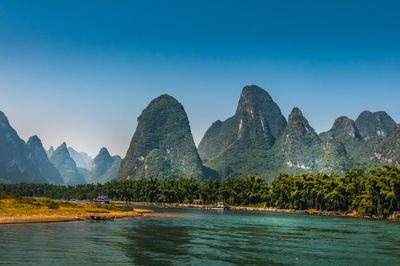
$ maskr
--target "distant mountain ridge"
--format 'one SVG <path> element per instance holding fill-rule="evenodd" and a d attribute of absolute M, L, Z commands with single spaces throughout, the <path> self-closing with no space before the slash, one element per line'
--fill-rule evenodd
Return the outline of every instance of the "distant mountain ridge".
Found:
<path fill-rule="evenodd" d="M 96 158 L 94 169 L 91 169 L 92 159 L 85 153 L 76 151 L 70 147 L 67 148 L 65 141 L 55 151 L 52 146 L 46 151 L 43 147 L 41 140 L 36 136 L 31 136 L 26 143 L 18 136 L 17 132 L 13 129 L 4 113 L 0 111 L 0 183 L 16 183 L 21 182 L 54 184 L 63 185 L 73 185 L 89 183 L 104 183 L 116 178 L 121 160 L 121 156 L 110 156 L 106 148 L 102 148 L 100 153 Z M 87 168 L 82 168 L 78 166 L 84 166 Z M 107 156 L 100 156 L 105 153 Z"/>
<path fill-rule="evenodd" d="M 217 172 L 222 178 L 252 175 L 256 175 L 271 180 L 281 173 L 320 172 L 318 171 L 343 173 L 346 169 L 359 167 L 364 169 L 381 166 L 386 163 L 399 164 L 400 156 L 400 150 L 398 146 L 399 137 L 395 135 L 397 127 L 393 119 L 383 111 L 375 112 L 363 111 L 355 121 L 346 117 L 338 117 L 329 131 L 317 134 L 298 108 L 294 108 L 289 117 L 288 124 L 282 117 L 279 108 L 269 95 L 262 89 L 254 85 L 243 87 L 236 114 L 223 122 L 219 121 L 214 122 L 206 132 L 198 147 L 199 153 L 203 161 L 204 165 Z M 250 124 L 249 134 L 241 134 L 245 124 Z M 239 110 L 245 112 L 243 117 L 237 114 Z M 269 116 L 269 120 L 261 119 Z M 250 93 L 251 97 L 246 96 Z"/>
<path fill-rule="evenodd" d="M 270 181 L 281 173 L 288 174 L 298 174 L 306 172 L 335 172 L 341 174 L 351 168 L 367 169 L 390 164 L 400 167 L 400 126 L 385 112 L 362 111 L 355 121 L 343 115 L 335 120 L 330 130 L 317 134 L 299 108 L 294 107 L 287 120 L 282 114 L 279 107 L 265 90 L 255 85 L 243 87 L 234 115 L 224 121 L 219 120 L 213 123 L 204 135 L 197 149 L 194 143 L 188 118 L 183 106 L 172 96 L 162 95 L 151 101 L 138 118 L 137 126 L 125 157 L 111 156 L 106 148 L 101 148 L 98 155 L 92 160 L 87 154 L 78 152 L 64 143 L 54 150 L 53 146 L 46 152 L 38 136 L 32 136 L 26 144 L 11 126 L 6 116 L 0 111 L 0 182 L 12 183 L 19 182 L 46 183 L 72 185 L 84 183 L 103 183 L 116 178 L 123 180 L 147 178 L 166 179 L 181 177 L 191 177 L 203 180 L 208 177 L 219 178 L 258 176 Z"/>
<path fill-rule="evenodd" d="M 84 168 L 90 170 L 91 170 L 92 166 L 93 160 L 87 153 L 83 152 L 79 152 L 75 150 L 75 149 L 71 147 L 67 147 L 69 153 L 71 157 L 75 162 L 78 168 Z"/>
<path fill-rule="evenodd" d="M 53 153 L 50 158 L 50 160 L 55 167 L 59 170 L 63 179 L 63 183 L 67 185 L 74 185 L 87 183 L 86 182 L 83 175 L 79 172 L 75 162 L 71 157 L 68 150 L 65 142 L 63 142 Z"/>
<path fill-rule="evenodd" d="M 87 183 L 105 183 L 114 179 L 117 177 L 119 168 L 122 160 L 121 156 L 111 156 L 106 148 L 102 147 L 99 152 L 97 156 L 93 159 L 93 166 L 90 172 L 85 176 Z"/>
<path fill-rule="evenodd" d="M 23 182 L 38 183 L 45 183 L 60 184 L 61 180 L 60 174 L 49 161 L 46 155 L 46 153 L 39 138 L 36 136 L 31 137 L 27 144 L 18 136 L 17 132 L 13 129 L 4 113 L 0 111 L 0 182 L 9 183 Z"/>

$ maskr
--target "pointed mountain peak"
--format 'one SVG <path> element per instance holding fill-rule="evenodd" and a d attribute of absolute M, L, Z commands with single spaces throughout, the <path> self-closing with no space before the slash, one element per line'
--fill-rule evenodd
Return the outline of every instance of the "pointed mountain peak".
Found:
<path fill-rule="evenodd" d="M 66 142 L 63 142 L 60 146 L 56 148 L 52 155 L 52 156 L 57 155 L 63 154 L 63 156 L 67 156 L 67 153 L 69 158 L 70 156 L 69 152 L 67 148 Z"/>
<path fill-rule="evenodd" d="M 360 138 L 361 140 L 361 136 L 356 126 L 355 121 L 345 116 L 340 116 L 342 117 L 337 118 L 334 123 L 332 127 L 329 131 L 331 133 L 337 137 L 342 137 L 349 136 L 352 138 Z"/>
<path fill-rule="evenodd" d="M 367 140 L 375 137 L 379 137 L 384 138 L 388 137 L 396 125 L 396 123 L 386 112 L 382 111 L 375 112 L 373 113 L 369 111 L 363 111 L 356 120 L 355 123 L 362 137 Z"/>
<path fill-rule="evenodd" d="M 242 91 L 237 109 L 237 112 L 245 111 L 250 112 L 254 112 L 254 108 L 260 108 L 265 104 L 271 103 L 275 104 L 272 99 L 271 97 L 266 91 L 259 87 L 255 85 L 250 85 L 252 86 L 245 86 Z"/>
<path fill-rule="evenodd" d="M 254 137 L 261 136 L 264 140 L 261 141 L 273 143 L 275 139 L 279 138 L 282 134 L 285 128 L 287 123 L 279 107 L 265 90 L 255 85 L 251 85 L 243 88 L 239 101 L 235 116 L 238 120 L 238 129 L 241 133 L 245 130 L 249 131 L 248 133 Z M 272 138 L 268 136 L 269 134 Z"/>
<path fill-rule="evenodd" d="M 67 149 L 67 145 L 66 142 L 63 142 L 57 149 L 63 148 L 61 149 Z"/>
<path fill-rule="evenodd" d="M 303 142 L 303 140 L 307 142 L 320 142 L 319 138 L 317 134 L 314 129 L 310 126 L 307 120 L 303 115 L 300 109 L 296 107 L 294 107 L 290 115 L 289 114 L 288 124 L 285 130 L 284 137 L 286 140 L 291 139 L 299 139 L 297 140 Z"/>
<path fill-rule="evenodd" d="M 41 146 L 42 148 L 42 143 L 38 136 L 37 135 L 33 135 L 35 136 L 32 136 L 28 139 L 27 144 L 33 146 Z"/>
<path fill-rule="evenodd" d="M 51 147 L 46 151 L 46 153 L 49 159 L 51 157 L 54 152 L 55 151 L 53 146 L 49 146 Z"/>
<path fill-rule="evenodd" d="M 102 147 L 99 152 L 99 154 L 105 154 L 103 153 L 109 154 L 109 153 L 106 147 Z"/>
<path fill-rule="evenodd" d="M 102 147 L 99 152 L 97 156 L 96 156 L 94 160 L 96 161 L 96 159 L 101 157 L 104 158 L 112 158 L 107 149 L 108 148 Z"/>
<path fill-rule="evenodd" d="M 290 121 L 296 119 L 300 118 L 304 118 L 305 119 L 301 111 L 298 107 L 294 107 L 292 110 L 291 115 L 290 113 L 288 122 L 290 123 Z"/>
<path fill-rule="evenodd" d="M 53 153 L 50 158 L 50 160 L 53 164 L 60 172 L 63 179 L 64 184 L 69 185 L 84 184 L 85 182 L 83 176 L 78 171 L 77 166 L 75 162 L 68 151 L 67 146 L 64 141 Z"/>
<path fill-rule="evenodd" d="M 167 95 L 162 95 L 151 101 L 149 105 L 144 109 L 139 117 L 136 129 L 127 153 L 122 163 L 118 174 L 121 179 L 142 178 L 167 178 L 179 176 L 183 177 L 186 176 L 203 178 L 203 172 L 200 158 L 193 140 L 187 115 L 182 105 L 174 97 Z"/>

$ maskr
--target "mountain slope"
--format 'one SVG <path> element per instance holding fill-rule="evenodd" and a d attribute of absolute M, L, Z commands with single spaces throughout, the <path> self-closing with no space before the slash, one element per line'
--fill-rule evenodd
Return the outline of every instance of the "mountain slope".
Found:
<path fill-rule="evenodd" d="M 39 168 L 39 173 L 46 179 L 46 183 L 55 184 L 63 184 L 63 180 L 60 173 L 56 168 L 49 160 L 46 153 L 45 148 L 44 150 L 41 140 L 37 136 L 33 136 L 29 138 L 27 143 L 28 149 L 28 156 L 35 165 Z"/>
<path fill-rule="evenodd" d="M 398 167 L 400 167 L 400 125 L 397 125 L 388 137 L 379 144 L 376 149 L 374 153 L 374 157 L 380 162 L 384 164 L 393 164 L 397 166 Z"/>
<path fill-rule="evenodd" d="M 377 137 L 385 138 L 389 136 L 392 131 L 396 126 L 395 121 L 385 112 L 381 111 L 373 113 L 369 111 L 363 111 L 356 120 L 355 123 L 361 135 L 364 140 L 368 140 L 372 138 Z"/>
<path fill-rule="evenodd" d="M 271 148 L 276 139 L 280 137 L 286 126 L 286 121 L 277 105 L 266 91 L 257 86 L 253 85 L 243 88 L 235 115 L 223 122 L 219 121 L 214 122 L 212 126 L 208 129 L 198 147 L 201 158 L 206 161 L 216 156 L 232 145 L 237 145 L 248 148 L 267 149 Z"/>
<path fill-rule="evenodd" d="M 49 159 L 54 152 L 54 147 L 53 146 L 49 146 L 51 147 L 47 150 L 46 151 L 47 156 Z"/>
<path fill-rule="evenodd" d="M 30 151 L 29 148 L 23 140 L 18 136 L 17 132 L 13 129 L 4 113 L 0 111 L 0 182 L 11 183 L 23 182 L 38 183 L 47 183 L 46 179 L 29 155 Z"/>
<path fill-rule="evenodd" d="M 130 144 L 129 148 L 125 157 L 122 161 L 118 176 L 121 179 L 155 178 L 166 179 L 176 177 L 193 177 L 201 179 L 204 177 L 201 161 L 196 149 L 191 132 L 187 115 L 182 105 L 175 99 L 168 95 L 163 95 L 153 100 L 143 111 L 139 117 L 137 127 Z"/>
<path fill-rule="evenodd" d="M 199 152 L 206 166 L 218 172 L 219 175 L 224 178 L 229 177 L 256 175 L 266 178 L 279 164 L 273 156 L 271 149 L 276 141 L 282 135 L 287 123 L 278 106 L 272 99 L 269 94 L 258 86 L 253 85 L 244 87 L 240 96 L 239 102 L 234 116 L 223 122 L 219 121 L 215 122 L 207 131 L 199 145 Z"/>
<path fill-rule="evenodd" d="M 289 167 L 297 167 L 306 170 L 311 170 L 316 168 L 316 162 L 319 157 L 321 157 L 321 146 L 322 142 L 313 128 L 309 124 L 307 120 L 298 108 L 294 108 L 289 116 L 288 124 L 278 144 L 279 150 L 284 154 L 285 162 Z"/>
<path fill-rule="evenodd" d="M 75 162 L 78 168 L 84 168 L 90 170 L 91 170 L 92 166 L 92 159 L 87 153 L 83 152 L 79 152 L 72 148 L 73 147 L 67 147 L 68 151 L 71 157 Z"/>
<path fill-rule="evenodd" d="M 56 149 L 50 158 L 51 163 L 56 167 L 61 174 L 64 184 L 69 185 L 73 185 L 82 184 L 86 183 L 82 174 L 79 173 L 74 160 L 70 156 L 65 141 Z"/>
<path fill-rule="evenodd" d="M 91 170 L 88 174 L 85 179 L 86 179 L 87 183 L 104 183 L 112 180 L 117 177 L 119 168 L 122 160 L 120 156 L 111 156 L 106 148 L 102 147 L 97 156 L 93 159 L 93 166 Z"/>

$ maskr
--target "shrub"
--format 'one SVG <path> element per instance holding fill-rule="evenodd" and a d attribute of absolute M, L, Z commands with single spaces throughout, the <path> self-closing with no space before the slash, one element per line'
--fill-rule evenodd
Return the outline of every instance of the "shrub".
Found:
<path fill-rule="evenodd" d="M 8 196 L 4 191 L 0 190 L 0 199 L 7 199 L 8 197 Z"/>
<path fill-rule="evenodd" d="M 123 205 L 125 206 L 121 206 L 120 209 L 122 212 L 127 212 L 132 211 L 135 209 L 133 207 L 128 205 Z"/>

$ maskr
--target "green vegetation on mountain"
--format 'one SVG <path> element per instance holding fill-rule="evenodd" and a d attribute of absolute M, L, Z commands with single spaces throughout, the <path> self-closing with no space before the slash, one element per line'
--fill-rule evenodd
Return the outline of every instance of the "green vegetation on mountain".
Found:
<path fill-rule="evenodd" d="M 298 108 L 294 108 L 289 116 L 288 124 L 282 136 L 277 144 L 277 151 L 283 153 L 285 164 L 291 167 L 295 167 L 307 170 L 314 170 L 317 164 L 316 160 L 322 155 L 321 146 L 322 142 L 315 131 L 310 125 Z"/>
<path fill-rule="evenodd" d="M 373 112 L 367 111 L 363 111 L 356 120 L 355 123 L 361 135 L 364 140 L 368 140 L 374 137 L 379 137 L 384 138 L 390 135 L 390 134 L 396 125 L 395 121 L 386 113 L 382 111 L 371 113 Z"/>
<path fill-rule="evenodd" d="M 151 102 L 143 111 L 139 117 L 137 127 L 132 139 L 126 155 L 121 164 L 118 175 L 118 179 L 135 179 L 155 177 L 165 179 L 180 177 L 192 177 L 200 179 L 204 178 L 203 168 L 202 163 L 195 146 L 191 132 L 187 115 L 182 105 L 175 99 L 168 95 L 162 95 Z"/>
<path fill-rule="evenodd" d="M 287 123 L 281 114 L 279 108 L 265 91 L 256 86 L 248 86 L 243 89 L 237 110 L 234 116 L 223 122 L 217 121 L 208 129 L 199 145 L 199 153 L 203 160 L 205 166 L 217 172 L 221 178 L 226 178 L 238 176 L 257 175 L 267 180 L 271 180 L 280 173 L 299 174 L 306 172 L 315 173 L 322 171 L 343 174 L 347 169 L 356 168 L 366 169 L 381 166 L 385 163 L 395 162 L 390 155 L 389 161 L 385 156 L 378 159 L 380 153 L 374 153 L 381 142 L 389 136 L 396 124 L 391 117 L 382 111 L 373 113 L 368 111 L 362 112 L 355 122 L 345 116 L 337 118 L 330 130 L 318 135 L 298 108 L 294 108 Z M 385 144 L 387 150 L 389 145 Z"/>
<path fill-rule="evenodd" d="M 323 173 L 294 175 L 281 175 L 270 184 L 258 177 L 230 178 L 222 181 L 209 178 L 201 182 L 194 178 L 180 178 L 164 180 L 151 178 L 134 180 L 116 180 L 103 184 L 91 184 L 72 186 L 62 186 L 43 184 L 30 184 L 26 183 L 10 184 L 0 184 L 0 198 L 2 190 L 9 194 L 19 194 L 25 196 L 36 196 L 62 199 L 90 199 L 99 195 L 105 195 L 114 200 L 145 202 L 189 203 L 196 199 L 201 199 L 209 204 L 220 201 L 224 201 L 231 205 L 247 205 L 301 210 L 314 209 L 324 211 L 345 211 L 349 212 L 356 211 L 361 215 L 377 215 L 386 217 L 395 211 L 400 210 L 400 169 L 393 166 L 387 166 L 381 169 L 370 170 L 367 172 L 361 169 L 353 169 L 345 172 L 343 176 L 332 174 L 328 175 Z"/>
<path fill-rule="evenodd" d="M 286 121 L 279 108 L 268 93 L 257 86 L 253 85 L 244 87 L 240 97 L 238 106 L 235 115 L 223 122 L 217 121 L 208 129 L 199 145 L 199 154 L 204 161 L 213 160 L 212 158 L 232 148 L 236 150 L 234 146 L 239 146 L 244 149 L 241 153 L 246 154 L 251 148 L 262 149 L 267 149 L 271 148 L 277 138 L 279 138 L 286 126 Z"/>
<path fill-rule="evenodd" d="M 145 178 L 167 179 L 178 178 L 195 178 L 201 180 L 211 177 L 217 179 L 252 176 L 258 176 L 269 182 L 281 173 L 294 174 L 325 172 L 343 174 L 347 169 L 358 168 L 365 170 L 391 164 L 400 166 L 399 130 L 394 120 L 383 111 L 375 112 L 363 111 L 355 121 L 343 115 L 336 119 L 331 129 L 318 135 L 305 118 L 299 108 L 294 108 L 286 121 L 278 106 L 267 92 L 256 85 L 243 87 L 235 114 L 224 121 L 215 121 L 206 132 L 197 149 L 194 144 L 187 115 L 182 105 L 170 95 L 163 95 L 153 100 L 142 112 L 125 158 L 121 161 L 119 156 L 111 157 L 108 151 L 102 149 L 96 159 L 95 166 L 91 167 L 90 157 L 62 146 L 55 151 L 52 147 L 47 151 L 47 159 L 41 141 L 36 137 L 32 137 L 26 144 L 10 125 L 4 114 L 0 112 L 0 182 L 11 183 L 19 182 L 48 183 L 72 185 L 80 183 L 104 183 L 115 177 L 121 180 L 133 180 Z"/>
<path fill-rule="evenodd" d="M 240 97 L 238 106 L 235 115 L 223 122 L 217 121 L 208 129 L 199 145 L 199 153 L 203 160 L 206 166 L 217 171 L 220 176 L 225 178 L 228 177 L 253 175 L 259 175 L 265 178 L 269 168 L 274 168 L 274 163 L 265 160 L 271 157 L 270 150 L 276 141 L 282 134 L 285 129 L 287 123 L 279 108 L 268 93 L 256 85 L 244 87 Z"/>
<path fill-rule="evenodd" d="M 78 170 L 74 161 L 70 156 L 65 141 L 56 149 L 50 158 L 51 163 L 56 167 L 61 174 L 63 180 L 63 184 L 70 185 L 82 184 L 86 183 L 82 174 Z"/>
<path fill-rule="evenodd" d="M 388 164 L 393 164 L 397 166 L 398 167 L 400 167 L 400 125 L 397 125 L 389 136 L 380 143 L 377 147 L 374 153 L 374 157 L 379 161 Z"/>

